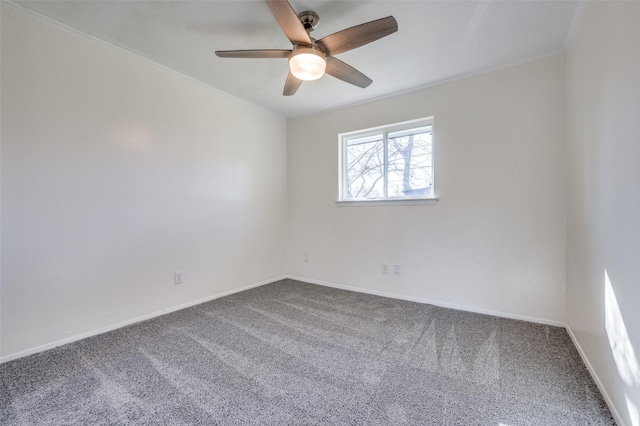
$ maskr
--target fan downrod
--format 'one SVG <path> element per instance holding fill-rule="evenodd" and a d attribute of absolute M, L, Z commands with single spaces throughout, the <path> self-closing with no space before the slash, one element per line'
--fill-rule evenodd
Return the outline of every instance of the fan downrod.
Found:
<path fill-rule="evenodd" d="M 298 17 L 303 25 L 308 34 L 309 33 L 316 29 L 319 23 L 319 15 L 312 11 L 303 11 L 298 14 Z"/>

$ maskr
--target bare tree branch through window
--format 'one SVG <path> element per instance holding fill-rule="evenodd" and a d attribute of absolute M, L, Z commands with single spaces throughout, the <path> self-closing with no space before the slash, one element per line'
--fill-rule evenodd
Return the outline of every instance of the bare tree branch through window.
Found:
<path fill-rule="evenodd" d="M 432 123 L 428 122 L 415 127 L 404 127 L 398 130 L 386 131 L 382 130 L 379 134 L 372 134 L 367 131 L 343 139 L 345 158 L 344 170 L 345 194 L 347 199 L 375 199 L 393 197 L 416 197 L 433 195 Z"/>

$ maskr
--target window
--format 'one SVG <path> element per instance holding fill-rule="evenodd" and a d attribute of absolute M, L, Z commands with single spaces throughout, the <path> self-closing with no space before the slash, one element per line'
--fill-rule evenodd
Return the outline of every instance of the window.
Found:
<path fill-rule="evenodd" d="M 414 199 L 434 199 L 433 134 L 433 117 L 362 130 L 339 134 L 340 152 L 340 176 L 339 201 L 391 200 Z"/>

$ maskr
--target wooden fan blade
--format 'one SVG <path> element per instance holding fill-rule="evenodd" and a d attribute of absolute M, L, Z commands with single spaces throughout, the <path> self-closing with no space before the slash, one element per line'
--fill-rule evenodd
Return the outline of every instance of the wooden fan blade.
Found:
<path fill-rule="evenodd" d="M 328 55 L 334 55 L 356 48 L 374 41 L 391 34 L 398 30 L 397 22 L 392 15 L 387 17 L 361 24 L 332 34 L 317 41 L 317 45 Z"/>
<path fill-rule="evenodd" d="M 369 86 L 372 82 L 372 80 L 362 73 L 349 65 L 333 57 L 327 57 L 327 62 L 326 73 L 346 82 L 362 88 Z"/>
<path fill-rule="evenodd" d="M 286 80 L 283 92 L 284 97 L 285 96 L 290 96 L 294 95 L 303 82 L 304 81 L 297 78 L 290 72 L 289 72 Z"/>
<path fill-rule="evenodd" d="M 215 53 L 218 57 L 227 58 L 289 58 L 293 50 L 269 49 L 260 49 L 258 50 L 238 50 L 216 51 Z"/>
<path fill-rule="evenodd" d="M 287 0 L 265 0 L 268 7 L 282 30 L 290 41 L 295 45 L 311 45 L 312 43 L 308 34 L 303 25 Z"/>

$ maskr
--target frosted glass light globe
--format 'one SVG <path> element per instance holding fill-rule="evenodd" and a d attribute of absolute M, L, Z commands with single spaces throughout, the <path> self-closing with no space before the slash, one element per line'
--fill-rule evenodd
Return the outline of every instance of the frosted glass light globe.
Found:
<path fill-rule="evenodd" d="M 291 73 L 298 79 L 307 81 L 316 80 L 324 75 L 326 68 L 326 61 L 325 56 L 322 52 L 315 48 L 307 47 L 300 47 L 295 49 L 289 60 L 289 65 Z"/>

